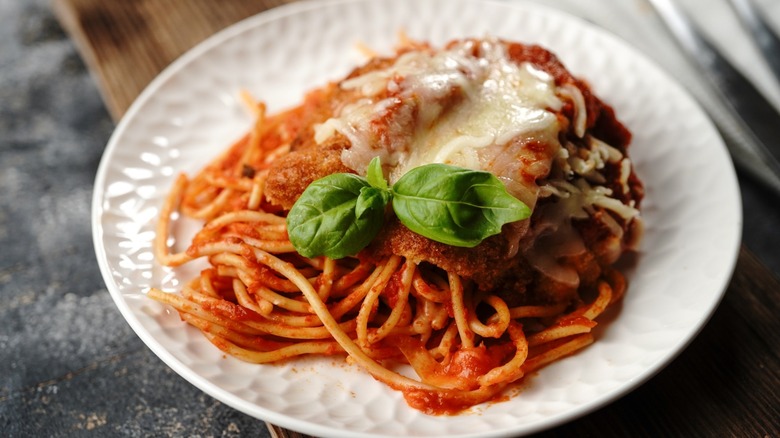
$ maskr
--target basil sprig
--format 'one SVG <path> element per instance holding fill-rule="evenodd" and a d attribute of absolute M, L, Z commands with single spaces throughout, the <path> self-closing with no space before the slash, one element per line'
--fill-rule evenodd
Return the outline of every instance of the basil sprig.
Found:
<path fill-rule="evenodd" d="M 386 205 L 392 201 L 392 207 L 399 220 L 412 231 L 435 241 L 458 247 L 474 247 L 487 237 L 500 233 L 504 224 L 528 218 L 531 214 L 530 208 L 507 192 L 503 184 L 491 173 L 442 164 L 429 164 L 415 168 L 406 173 L 391 188 L 384 178 L 379 160 L 375 157 L 368 166 L 366 178 L 346 173 L 333 174 L 313 182 L 302 194 L 288 214 L 287 225 L 290 240 L 297 251 L 307 257 L 326 256 L 336 259 L 356 254 L 373 240 L 382 226 Z"/>

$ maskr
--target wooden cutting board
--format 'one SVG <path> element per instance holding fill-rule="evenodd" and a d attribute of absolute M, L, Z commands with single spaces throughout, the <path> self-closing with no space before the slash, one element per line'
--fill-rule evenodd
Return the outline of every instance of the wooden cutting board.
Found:
<path fill-rule="evenodd" d="M 138 0 L 105 1 L 93 0 L 53 0 L 55 13 L 78 47 L 83 58 L 94 75 L 111 116 L 118 121 L 137 96 L 158 73 L 183 53 L 211 35 L 237 21 L 292 0 L 190 0 L 184 1 Z"/>
<path fill-rule="evenodd" d="M 53 0 L 56 14 L 77 45 L 98 85 L 111 116 L 118 121 L 145 86 L 163 69 L 180 55 L 214 33 L 240 20 L 292 0 L 181 0 L 127 0 L 111 1 L 89 0 Z M 747 249 L 742 247 L 734 276 L 723 303 L 713 320 L 690 348 L 697 357 L 683 356 L 654 380 L 655 387 L 674 388 L 688 381 L 700 381 L 701 367 L 698 357 L 718 356 L 713 346 L 734 332 L 733 319 L 744 323 L 737 330 L 750 334 L 741 340 L 740 349 L 746 360 L 755 361 L 768 351 L 780 351 L 780 338 L 777 320 L 780 283 Z M 720 396 L 730 401 L 726 416 L 702 414 L 701 419 L 682 408 L 661 410 L 654 419 L 673 435 L 694 429 L 702 435 L 717 436 L 735 428 L 750 436 L 764 435 L 767 430 L 755 413 L 776 402 L 771 397 L 772 389 L 780 386 L 778 366 L 775 362 L 746 385 L 769 387 L 769 391 L 741 391 L 739 385 L 724 389 Z M 645 387 L 597 412 L 555 431 L 550 431 L 551 437 L 574 432 L 586 436 L 619 436 L 626 431 L 636 430 L 632 413 L 644 410 L 652 403 L 656 390 Z M 306 437 L 301 434 L 267 424 L 273 437 Z M 730 370 L 715 363 L 709 372 L 729 374 Z M 763 423 L 773 424 L 773 418 L 767 418 Z"/>

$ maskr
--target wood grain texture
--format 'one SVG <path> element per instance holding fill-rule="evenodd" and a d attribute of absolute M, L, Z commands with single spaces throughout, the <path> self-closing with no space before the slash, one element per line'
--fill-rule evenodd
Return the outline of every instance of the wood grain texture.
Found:
<path fill-rule="evenodd" d="M 742 248 L 734 276 L 722 303 L 702 332 L 673 363 L 636 390 L 617 401 L 578 420 L 539 434 L 538 437 L 591 436 L 605 437 L 708 436 L 780 436 L 780 317 L 780 282 L 747 249 Z M 85 0 L 54 0 L 55 9 L 63 25 L 75 41 L 97 82 L 113 118 L 118 120 L 145 86 L 164 68 L 184 52 L 212 34 L 237 21 L 290 0 L 245 1 L 241 0 L 131 0 L 113 1 Z M 278 438 L 306 438 L 304 435 L 268 424 L 271 436 Z"/>
<path fill-rule="evenodd" d="M 112 118 L 118 121 L 136 97 L 159 72 L 186 51 L 216 32 L 240 20 L 291 0 L 219 0 L 189 0 L 185 1 L 145 0 L 102 1 L 90 0 L 53 0 L 54 9 L 60 21 L 76 43 L 85 61 L 94 75 Z"/>

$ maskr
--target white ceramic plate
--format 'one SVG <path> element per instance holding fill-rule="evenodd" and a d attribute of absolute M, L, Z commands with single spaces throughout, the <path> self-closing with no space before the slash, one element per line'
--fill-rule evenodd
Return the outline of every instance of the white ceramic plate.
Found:
<path fill-rule="evenodd" d="M 248 414 L 299 431 L 320 436 L 513 436 L 545 429 L 580 416 L 628 392 L 657 372 L 682 350 L 701 329 L 719 302 L 735 264 L 741 229 L 741 208 L 736 178 L 725 147 L 712 125 L 683 89 L 642 56 L 616 38 L 576 18 L 532 4 L 452 0 L 395 0 L 391 1 L 341 1 L 294 4 L 252 17 L 210 38 L 173 64 L 144 91 L 118 126 L 109 143 L 96 178 L 93 208 L 94 240 L 99 263 L 110 293 L 127 321 L 148 346 L 175 371 L 208 394 Z M 354 45 L 359 42 L 388 54 L 402 28 L 413 38 L 440 44 L 451 38 L 489 35 L 542 44 L 556 52 L 573 73 L 589 80 L 598 95 L 611 104 L 635 135 L 631 155 L 647 190 L 643 211 L 647 230 L 636 265 L 629 273 L 630 287 L 621 308 L 599 327 L 597 342 L 579 354 L 548 366 L 529 379 L 522 392 L 505 402 L 488 404 L 454 417 L 430 417 L 407 407 L 400 393 L 389 389 L 361 371 L 331 358 L 260 367 L 225 357 L 196 331 L 182 323 L 177 315 L 145 297 L 144 292 L 153 285 L 176 291 L 180 281 L 194 273 L 163 269 L 155 264 L 152 254 L 153 227 L 162 201 L 178 171 L 193 173 L 249 128 L 250 120 L 237 96 L 243 88 L 267 102 L 272 111 L 292 106 L 307 90 L 341 76 L 362 60 Z"/>

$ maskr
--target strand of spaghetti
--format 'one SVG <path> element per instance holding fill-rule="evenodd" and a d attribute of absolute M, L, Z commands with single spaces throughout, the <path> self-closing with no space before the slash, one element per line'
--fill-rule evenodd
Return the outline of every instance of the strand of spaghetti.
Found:
<path fill-rule="evenodd" d="M 405 325 L 397 325 L 391 329 L 387 336 L 417 336 L 421 334 L 412 326 Z M 370 345 L 375 345 L 378 343 L 372 339 L 376 330 L 376 329 L 369 329 L 369 338 L 373 344 Z M 421 338 L 423 337 L 419 337 L 420 341 L 423 342 L 425 341 Z"/>
<path fill-rule="evenodd" d="M 427 319 L 430 320 L 430 325 L 432 329 L 439 330 L 445 328 L 450 320 L 446 305 L 425 300 L 423 301 L 423 311 L 426 315 Z"/>
<path fill-rule="evenodd" d="M 257 171 L 252 180 L 252 186 L 249 199 L 246 207 L 250 210 L 257 210 L 260 206 L 263 196 L 265 188 L 265 184 L 269 173 L 268 169 L 266 169 L 258 172 Z"/>
<path fill-rule="evenodd" d="M 246 178 L 245 169 L 239 158 L 251 150 L 249 143 L 251 134 L 247 134 L 221 153 L 206 166 L 194 179 L 186 195 L 183 210 L 186 214 L 203 218 L 213 217 L 210 213 L 221 208 L 229 200 L 226 198 L 234 199 L 232 193 L 225 193 L 213 184 L 234 188 L 240 192 L 245 192 L 251 189 L 251 182 Z"/>
<path fill-rule="evenodd" d="M 374 332 L 368 338 L 369 343 L 375 343 L 386 337 L 402 320 L 402 316 L 410 317 L 408 301 L 413 276 L 416 271 L 416 264 L 409 260 L 407 260 L 401 270 L 401 286 L 394 298 L 395 303 L 392 307 L 391 313 L 387 320 Z"/>
<path fill-rule="evenodd" d="M 278 224 L 254 223 L 248 222 L 233 223 L 227 230 L 222 233 L 222 236 L 233 236 L 242 238 L 246 237 L 254 239 L 265 240 L 289 241 L 286 228 L 286 224 L 282 223 Z"/>
<path fill-rule="evenodd" d="M 602 313 L 610 305 L 612 298 L 612 290 L 607 282 L 601 281 L 598 286 L 599 295 L 597 297 L 591 304 L 584 309 L 582 316 L 588 319 L 593 320 Z"/>
<path fill-rule="evenodd" d="M 225 277 L 238 278 L 238 269 L 232 266 L 218 265 L 214 267 L 217 271 L 217 275 L 221 277 Z"/>
<path fill-rule="evenodd" d="M 378 304 L 378 298 L 380 294 L 385 288 L 391 277 L 396 271 L 401 263 L 401 256 L 393 255 L 385 262 L 385 266 L 380 275 L 363 300 L 357 318 L 357 337 L 359 345 L 364 346 L 369 345 L 368 332 L 368 324 L 370 316 L 375 311 Z"/>
<path fill-rule="evenodd" d="M 318 326 L 322 326 L 322 323 L 315 314 L 302 315 L 284 314 L 278 311 L 273 311 L 264 316 L 271 321 L 278 322 L 291 326 L 311 327 Z"/>
<path fill-rule="evenodd" d="M 261 104 L 264 106 L 263 102 L 259 101 L 253 97 L 251 93 L 246 90 L 240 90 L 239 96 L 244 104 L 252 113 L 256 118 L 260 116 L 261 112 Z"/>
<path fill-rule="evenodd" d="M 422 299 L 415 300 L 416 310 L 410 329 L 412 333 L 419 335 L 421 342 L 426 343 L 433 334 L 434 330 L 442 329 L 446 324 L 445 320 L 449 318 L 444 308 L 437 303 Z"/>
<path fill-rule="evenodd" d="M 177 178 L 171 190 L 165 200 L 162 207 L 157 225 L 153 248 L 154 254 L 157 260 L 162 264 L 168 266 L 179 266 L 193 259 L 184 252 L 171 254 L 168 245 L 171 217 L 174 211 L 178 210 L 182 197 L 182 195 L 187 186 L 188 180 L 184 174 L 180 174 Z"/>
<path fill-rule="evenodd" d="M 321 273 L 317 280 L 318 287 L 317 292 L 323 302 L 327 302 L 334 283 L 334 279 L 336 272 L 336 261 L 330 258 L 325 258 L 324 265 Z"/>
<path fill-rule="evenodd" d="M 336 342 L 307 342 L 299 343 L 268 352 L 260 352 L 248 350 L 240 347 L 224 338 L 216 336 L 208 332 L 203 332 L 209 341 L 222 351 L 247 362 L 254 363 L 262 363 L 275 362 L 293 357 L 311 354 L 317 354 L 330 355 L 339 353 L 343 351 Z"/>
<path fill-rule="evenodd" d="M 201 271 L 201 274 L 199 278 L 200 286 L 200 292 L 212 297 L 216 298 L 219 296 L 213 286 L 214 280 L 215 269 L 206 269 Z"/>
<path fill-rule="evenodd" d="M 255 351 L 268 352 L 292 345 L 294 344 L 290 342 L 283 342 L 267 339 L 261 336 L 257 336 L 247 335 L 233 331 L 220 325 L 201 319 L 193 315 L 185 313 L 180 314 L 182 320 L 205 333 L 211 333 L 229 340 L 242 347 Z M 305 341 L 308 342 L 324 342 L 322 341 Z"/>
<path fill-rule="evenodd" d="M 446 291 L 446 296 L 444 302 L 449 302 L 450 286 L 448 277 L 445 271 L 444 275 L 440 275 L 437 273 L 429 273 L 428 278 L 429 276 L 428 282 L 434 284 L 438 289 L 442 291 Z"/>
<path fill-rule="evenodd" d="M 407 303 L 402 307 L 400 312 L 400 316 L 397 323 L 398 326 L 409 326 L 409 325 L 413 319 L 413 312 L 411 304 L 408 301 L 408 292 L 407 294 Z"/>
<path fill-rule="evenodd" d="M 555 324 L 529 336 L 528 337 L 528 342 L 530 346 L 535 346 L 574 335 L 590 332 L 593 327 L 597 325 L 595 322 L 583 317 L 576 317 L 572 318 L 565 318 Z"/>
<path fill-rule="evenodd" d="M 309 314 L 313 313 L 309 304 L 303 302 L 288 298 L 279 294 L 264 286 L 255 283 L 255 284 L 249 287 L 252 293 L 280 308 L 293 312 L 305 314 Z M 247 282 L 251 282 L 251 275 L 242 275 L 242 281 Z"/>
<path fill-rule="evenodd" d="M 249 210 L 238 210 L 225 213 L 211 220 L 204 226 L 204 230 L 212 230 L 220 228 L 232 223 L 241 222 L 256 222 L 274 224 L 285 224 L 285 219 L 273 214 L 264 212 Z"/>
<path fill-rule="evenodd" d="M 350 294 L 334 305 L 330 306 L 330 312 L 334 318 L 338 319 L 358 305 L 377 281 L 379 277 L 384 270 L 386 263 L 382 262 L 374 268 L 373 272 L 369 276 L 362 284 L 354 289 Z"/>
<path fill-rule="evenodd" d="M 295 293 L 299 292 L 298 287 L 292 282 L 285 278 L 281 278 L 275 275 L 275 273 L 267 266 L 260 265 L 256 273 L 255 280 L 265 285 L 269 288 L 277 292 L 284 293 Z M 252 250 L 263 250 L 259 248 L 252 248 Z M 314 280 L 306 278 L 311 282 Z"/>
<path fill-rule="evenodd" d="M 261 297 L 256 296 L 255 299 L 260 310 L 260 314 L 267 317 L 273 313 L 275 306 L 269 301 Z"/>
<path fill-rule="evenodd" d="M 270 315 L 274 312 L 274 307 L 272 303 L 260 297 L 256 297 L 257 302 L 263 313 L 260 313 L 264 316 Z"/>
<path fill-rule="evenodd" d="M 435 347 L 429 350 L 434 357 L 439 360 L 448 355 L 454 346 L 456 338 L 458 334 L 457 324 L 453 320 L 450 324 L 442 336 L 438 346 Z"/>
<path fill-rule="evenodd" d="M 212 218 L 219 214 L 220 210 L 226 205 L 228 200 L 234 193 L 233 189 L 228 188 L 222 190 L 209 204 L 197 210 L 187 211 L 187 213 L 190 217 L 194 218 L 207 220 Z"/>
<path fill-rule="evenodd" d="M 320 298 L 313 286 L 288 263 L 270 254 L 256 249 L 256 257 L 297 285 L 325 326 L 330 332 L 332 336 L 353 359 L 377 379 L 400 389 L 435 389 L 430 386 L 401 375 L 382 366 L 370 357 L 350 338 L 333 317 L 325 304 Z"/>
<path fill-rule="evenodd" d="M 362 41 L 357 41 L 355 44 L 355 49 L 364 57 L 368 59 L 373 58 L 377 55 L 376 51 L 372 49 Z"/>
<path fill-rule="evenodd" d="M 467 389 L 468 384 L 462 376 L 458 375 L 452 375 L 446 372 L 446 368 L 443 364 L 438 362 L 419 340 L 409 337 L 393 337 L 388 340 L 390 344 L 398 348 L 406 359 L 409 364 L 422 381 L 435 387 Z"/>
<path fill-rule="evenodd" d="M 232 290 L 239 304 L 261 315 L 265 316 L 272 312 L 274 307 L 272 303 L 262 297 L 251 297 L 246 288 L 246 278 L 239 270 L 235 269 L 230 273 L 234 279 L 232 283 Z M 220 265 L 220 270 L 225 271 L 227 267 Z M 217 295 L 209 295 L 215 298 L 221 298 Z"/>
<path fill-rule="evenodd" d="M 299 266 L 297 268 L 300 273 L 308 279 L 313 285 L 316 283 L 317 279 L 321 273 L 321 270 L 318 269 L 311 266 Z M 288 260 L 292 265 L 296 266 L 292 260 Z M 270 252 L 271 251 L 265 251 Z"/>
<path fill-rule="evenodd" d="M 286 253 L 295 253 L 296 251 L 290 240 L 261 240 L 245 236 L 241 236 L 243 241 L 252 246 L 268 252 L 277 254 Z"/>
<path fill-rule="evenodd" d="M 605 279 L 609 284 L 612 290 L 612 296 L 611 303 L 617 302 L 622 298 L 625 293 L 627 286 L 626 280 L 623 274 L 619 271 L 615 269 L 611 268 L 606 268 L 604 274 Z"/>
<path fill-rule="evenodd" d="M 223 314 L 241 317 L 242 325 L 262 333 L 290 339 L 325 339 L 330 337 L 330 332 L 324 326 L 314 327 L 299 327 L 289 326 L 268 320 L 259 315 L 229 301 L 211 298 L 200 294 L 194 294 L 191 299 L 192 303 L 199 306 L 210 314 L 219 317 Z M 343 331 L 352 333 L 355 329 L 356 323 L 353 319 L 336 324 Z"/>
<path fill-rule="evenodd" d="M 391 326 L 387 328 L 387 332 L 382 338 L 386 337 L 399 335 L 408 336 L 417 336 L 422 342 L 422 338 L 418 336 L 420 334 L 417 329 L 409 324 L 412 319 L 412 312 L 411 307 L 408 303 L 400 308 L 400 316 L 397 321 Z M 376 335 L 379 329 L 377 328 L 369 328 L 368 333 L 368 340 L 374 345 L 381 342 L 382 339 L 377 339 Z M 374 319 L 373 323 L 383 326 L 389 324 L 390 316 L 378 315 L 378 317 Z"/>
<path fill-rule="evenodd" d="M 252 254 L 252 251 L 259 249 L 239 242 L 224 240 L 211 242 L 204 243 L 190 247 L 187 252 L 192 258 L 207 256 L 215 257 L 224 253 L 240 254 L 244 257 L 236 258 L 231 258 L 231 263 L 225 263 L 251 273 L 253 279 L 276 291 L 283 292 L 298 292 L 298 287 L 288 280 L 277 277 L 268 271 L 267 267 L 261 266 L 247 259 L 246 255 Z"/>
<path fill-rule="evenodd" d="M 333 286 L 331 293 L 333 295 L 340 295 L 340 294 L 359 282 L 364 281 L 373 271 L 374 267 L 373 263 L 366 261 L 362 261 L 349 272 L 344 274 L 339 278 L 338 278 Z"/>
<path fill-rule="evenodd" d="M 250 292 L 275 305 L 290 311 L 301 313 L 312 313 L 309 305 L 302 301 L 298 301 L 281 295 L 268 288 L 260 282 L 256 281 L 255 270 L 252 266 L 252 262 L 248 260 L 245 257 L 232 253 L 225 252 L 216 254 L 211 257 L 212 262 L 216 264 L 232 266 L 238 268 L 237 274 L 243 283 L 250 286 Z"/>
<path fill-rule="evenodd" d="M 524 374 L 530 373 L 549 363 L 568 355 L 593 343 L 594 339 L 591 333 L 588 333 L 576 336 L 564 343 L 530 358 L 526 360 L 522 366 L 522 370 Z"/>
<path fill-rule="evenodd" d="M 450 300 L 450 293 L 449 289 L 436 289 L 426 282 L 419 271 L 414 272 L 416 273 L 413 280 L 414 292 L 413 290 L 414 295 L 425 299 L 426 300 L 439 303 L 444 303 Z"/>
<path fill-rule="evenodd" d="M 472 302 L 468 308 L 469 311 L 467 317 L 469 328 L 475 333 L 483 337 L 500 338 L 507 329 L 511 320 L 509 310 L 504 300 L 494 295 L 490 295 L 476 300 L 471 300 Z M 477 317 L 476 308 L 478 304 L 483 302 L 491 306 L 495 311 L 488 320 L 489 321 L 487 325 L 481 322 Z"/>
<path fill-rule="evenodd" d="M 528 344 L 522 326 L 515 321 L 511 321 L 507 329 L 516 349 L 515 354 L 512 359 L 503 365 L 495 368 L 477 379 L 481 386 L 488 386 L 497 384 L 501 382 L 506 382 L 511 383 L 523 377 L 524 373 L 522 367 L 528 356 Z"/>
<path fill-rule="evenodd" d="M 300 254 L 293 254 L 298 260 L 304 264 L 316 270 L 322 272 L 325 268 L 325 263 L 328 258 L 324 256 L 319 256 L 310 258 L 301 256 Z M 299 268 L 302 272 L 304 268 Z"/>
<path fill-rule="evenodd" d="M 233 290 L 237 300 L 240 305 L 249 309 L 261 315 L 263 315 L 267 310 L 260 307 L 249 295 L 244 284 L 241 280 L 235 279 L 233 281 Z"/>
<path fill-rule="evenodd" d="M 156 288 L 152 288 L 147 292 L 147 296 L 159 302 L 167 304 L 171 306 L 180 312 L 188 313 L 202 319 L 225 327 L 234 331 L 250 335 L 262 335 L 263 331 L 251 327 L 241 322 L 228 318 L 223 317 L 206 310 L 199 304 L 174 294 L 166 293 Z"/>
<path fill-rule="evenodd" d="M 559 315 L 565 310 L 567 304 L 563 303 L 558 305 L 544 306 L 536 306 L 534 305 L 513 307 L 509 309 L 509 314 L 512 319 L 527 318 L 536 318 L 549 317 Z"/>
<path fill-rule="evenodd" d="M 252 189 L 252 181 L 246 178 L 238 178 L 230 176 L 215 174 L 205 174 L 205 180 L 212 186 L 225 189 L 228 188 L 239 191 L 248 192 Z"/>
<path fill-rule="evenodd" d="M 204 172 L 202 172 L 189 181 L 187 188 L 182 197 L 181 210 L 185 215 L 189 215 L 190 212 L 195 211 L 210 203 L 215 199 L 222 189 L 209 185 L 205 179 Z"/>
<path fill-rule="evenodd" d="M 244 150 L 240 160 L 236 163 L 237 171 L 242 173 L 244 167 L 248 166 L 259 153 L 264 130 L 266 108 L 265 104 L 261 102 L 257 102 L 255 106 L 257 109 L 255 120 L 252 127 L 247 144 L 246 149 Z"/>
<path fill-rule="evenodd" d="M 410 47 L 415 43 L 408 35 L 403 29 L 401 29 L 397 31 L 398 48 L 405 48 Z"/>
<path fill-rule="evenodd" d="M 460 337 L 462 345 L 467 348 L 474 348 L 474 334 L 469 328 L 464 301 L 464 289 L 459 276 L 453 272 L 448 272 L 452 308 Z"/>
<path fill-rule="evenodd" d="M 181 293 L 183 297 L 187 298 L 192 295 L 196 293 L 202 293 L 200 286 L 200 282 L 197 277 L 185 283 L 181 289 Z"/>
<path fill-rule="evenodd" d="M 398 361 L 402 361 L 403 357 L 397 349 L 393 347 L 384 346 L 383 343 L 379 345 L 372 345 L 363 349 L 363 352 L 370 358 L 377 361 L 381 361 L 391 359 Z M 345 363 L 353 364 L 357 366 L 360 366 L 351 356 L 347 355 L 345 359 Z"/>
<path fill-rule="evenodd" d="M 247 255 L 251 255 L 251 247 L 238 241 L 227 239 L 222 239 L 191 246 L 187 252 L 194 257 L 207 257 L 216 256 L 222 254 Z M 244 269 L 248 270 L 252 269 L 252 264 L 246 257 L 242 257 L 242 262 L 236 262 L 233 266 L 239 269 Z"/>
<path fill-rule="evenodd" d="M 435 303 L 425 300 L 414 299 L 415 310 L 414 317 L 409 328 L 416 334 L 420 335 L 420 341 L 426 343 L 433 333 L 432 320 L 432 313 L 428 308 L 431 304 L 435 305 Z"/>

